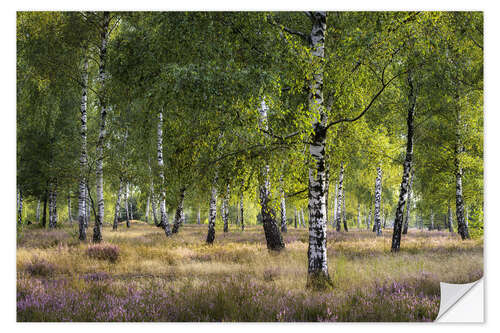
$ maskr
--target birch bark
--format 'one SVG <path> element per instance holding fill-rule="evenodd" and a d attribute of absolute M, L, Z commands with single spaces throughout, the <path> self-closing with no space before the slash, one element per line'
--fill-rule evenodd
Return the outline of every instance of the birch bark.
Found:
<path fill-rule="evenodd" d="M 187 189 L 183 186 L 180 191 L 179 200 L 174 219 L 174 225 L 173 223 L 172 233 L 176 233 L 178 232 L 183 219 L 183 207 L 185 195 L 185 190 Z"/>
<path fill-rule="evenodd" d="M 99 69 L 100 93 L 101 95 L 99 101 L 101 110 L 100 113 L 100 121 L 99 138 L 97 144 L 96 178 L 96 186 L 97 208 L 96 220 L 94 224 L 93 235 L 93 242 L 98 243 L 102 241 L 102 226 L 104 219 L 104 194 L 103 173 L 104 143 L 106 135 L 106 120 L 108 109 L 106 93 L 105 89 L 106 83 L 106 59 L 109 30 L 110 16 L 110 12 L 104 12 L 103 15 L 101 25 L 101 40 L 99 60 Z"/>
<path fill-rule="evenodd" d="M 87 95 L 88 73 L 88 60 L 85 56 L 83 67 L 82 76 L 82 92 L 80 108 L 80 122 L 81 120 L 80 129 L 81 140 L 80 157 L 80 173 L 78 197 L 78 212 L 79 234 L 79 240 L 84 241 L 86 240 L 86 181 L 87 155 Z"/>
<path fill-rule="evenodd" d="M 398 252 L 400 248 L 403 218 L 403 211 L 407 198 L 408 192 L 409 176 L 412 163 L 413 153 L 413 140 L 414 128 L 413 121 L 416 105 L 416 96 L 412 72 L 408 71 L 408 77 L 409 95 L 408 97 L 409 103 L 407 119 L 407 140 L 406 155 L 403 167 L 403 174 L 400 189 L 400 193 L 395 215 L 392 241 L 391 248 L 391 252 Z"/>
<path fill-rule="evenodd" d="M 380 212 L 381 200 L 381 191 L 382 171 L 380 167 L 377 167 L 377 175 L 375 185 L 375 200 L 374 217 L 374 221 L 375 229 L 377 236 L 381 236 L 382 235 L 381 224 Z"/>

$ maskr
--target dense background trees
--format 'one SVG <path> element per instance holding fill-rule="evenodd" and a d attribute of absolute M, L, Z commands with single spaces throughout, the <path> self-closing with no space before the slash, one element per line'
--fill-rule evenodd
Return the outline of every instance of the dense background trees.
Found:
<path fill-rule="evenodd" d="M 458 231 L 463 238 L 480 236 L 483 229 L 483 81 L 482 12 L 313 12 L 19 12 L 17 19 L 17 174 L 19 223 L 38 222 L 45 228 L 46 205 L 53 225 L 79 220 L 81 240 L 85 240 L 87 227 L 94 222 L 93 241 L 100 241 L 100 226 L 123 220 L 146 220 L 165 228 L 166 235 L 182 231 L 182 223 L 199 223 L 210 224 L 208 242 L 218 241 L 216 232 L 223 224 L 215 220 L 244 224 L 264 224 L 268 249 L 283 249 L 281 211 L 290 228 L 303 219 L 309 226 L 309 274 L 322 272 L 328 283 L 326 261 L 326 228 L 342 232 L 368 228 L 380 235 L 396 223 L 395 238 L 404 233 L 405 215 L 410 228 L 431 228 Z M 412 110 L 413 144 L 411 162 L 407 159 L 408 109 Z"/>

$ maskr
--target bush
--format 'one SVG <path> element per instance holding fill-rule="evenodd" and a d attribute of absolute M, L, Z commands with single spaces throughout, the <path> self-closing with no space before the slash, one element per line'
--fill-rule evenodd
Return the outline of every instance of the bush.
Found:
<path fill-rule="evenodd" d="M 50 263 L 44 259 L 40 258 L 34 258 L 26 267 L 26 271 L 32 275 L 35 276 L 41 276 L 45 277 L 50 276 L 54 273 L 56 268 L 54 264 Z"/>
<path fill-rule="evenodd" d="M 104 244 L 96 244 L 94 245 L 90 245 L 87 249 L 87 255 L 92 258 L 102 260 L 107 260 L 113 263 L 117 261 L 119 256 L 119 249 L 116 245 Z"/>

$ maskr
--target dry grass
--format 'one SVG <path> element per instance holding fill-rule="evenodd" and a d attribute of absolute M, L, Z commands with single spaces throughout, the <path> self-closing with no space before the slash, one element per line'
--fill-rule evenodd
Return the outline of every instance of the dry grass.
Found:
<path fill-rule="evenodd" d="M 91 244 L 77 242 L 76 226 L 50 231 L 36 229 L 26 230 L 18 240 L 17 258 L 18 282 L 18 321 L 59 321 L 63 320 L 98 321 L 317 321 L 325 320 L 356 321 L 412 321 L 431 320 L 436 316 L 439 305 L 439 282 L 465 283 L 477 280 L 483 273 L 483 240 L 461 241 L 456 234 L 412 230 L 403 238 L 401 252 L 397 254 L 390 253 L 391 230 L 384 230 L 384 237 L 376 237 L 373 232 L 352 230 L 348 233 L 328 232 L 328 250 L 329 270 L 336 288 L 328 293 L 313 292 L 305 289 L 307 275 L 307 229 L 290 229 L 284 236 L 287 248 L 278 255 L 267 252 L 262 226 L 247 227 L 243 233 L 233 225 L 228 234 L 217 230 L 215 245 L 205 245 L 206 225 L 184 225 L 179 233 L 167 239 L 161 229 L 141 222 L 134 222 L 129 230 L 122 225 L 115 233 L 107 225 L 102 232 L 106 243 L 119 251 L 118 261 L 104 260 L 86 255 Z M 49 277 L 34 273 L 36 267 L 51 267 Z M 146 308 L 143 313 L 135 302 L 136 298 L 159 309 Z M 64 301 L 65 308 L 54 307 Z M 104 314 L 96 314 L 100 305 Z M 78 311 L 70 311 L 71 305 Z"/>

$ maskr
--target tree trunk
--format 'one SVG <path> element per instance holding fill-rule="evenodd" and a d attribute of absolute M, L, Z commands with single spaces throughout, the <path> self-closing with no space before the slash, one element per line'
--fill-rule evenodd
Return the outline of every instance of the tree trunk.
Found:
<path fill-rule="evenodd" d="M 44 229 L 46 226 L 47 211 L 47 207 L 48 195 L 47 188 L 45 189 L 44 198 L 43 212 L 42 217 L 42 225 Z"/>
<path fill-rule="evenodd" d="M 198 207 L 197 214 L 197 224 L 200 225 L 201 223 L 201 216 L 200 207 Z"/>
<path fill-rule="evenodd" d="M 304 215 L 302 207 L 300 211 L 301 215 L 301 226 L 305 228 L 306 226 L 305 218 Z"/>
<path fill-rule="evenodd" d="M 223 223 L 223 232 L 228 232 L 228 226 L 229 202 L 230 187 L 228 183 L 227 187 L 226 192 L 222 200 L 221 209 L 221 216 Z"/>
<path fill-rule="evenodd" d="M 347 220 L 346 217 L 345 200 L 345 187 L 343 187 L 342 192 L 342 217 L 344 229 L 344 231 L 348 232 Z"/>
<path fill-rule="evenodd" d="M 339 177 L 338 184 L 337 192 L 336 207 L 336 219 L 335 221 L 336 231 L 339 232 L 341 231 L 342 206 L 342 201 L 343 181 L 344 169 L 343 162 L 341 162 L 340 167 Z"/>
<path fill-rule="evenodd" d="M 86 179 L 87 157 L 87 95 L 88 73 L 88 60 L 85 56 L 82 74 L 82 92 L 80 108 L 81 131 L 80 164 L 80 173 L 78 197 L 78 212 L 79 234 L 79 240 L 86 241 Z"/>
<path fill-rule="evenodd" d="M 109 33 L 110 13 L 108 12 L 104 12 L 101 28 L 101 37 L 99 71 L 99 80 L 101 85 L 100 90 L 101 95 L 99 99 L 101 109 L 100 114 L 100 123 L 99 138 L 97 144 L 96 178 L 97 213 L 93 231 L 93 242 L 98 243 L 102 241 L 102 226 L 104 219 L 104 198 L 103 169 L 104 147 L 104 142 L 106 135 L 106 119 L 108 108 L 105 88 L 106 74 L 106 58 L 108 38 Z"/>
<path fill-rule="evenodd" d="M 294 226 L 296 230 L 297 228 L 297 209 L 295 206 L 294 211 Z"/>
<path fill-rule="evenodd" d="M 337 217 L 338 197 L 338 181 L 336 181 L 335 186 L 335 195 L 334 200 L 333 215 L 332 226 L 335 230 L 336 228 L 336 223 Z"/>
<path fill-rule="evenodd" d="M 160 183 L 161 187 L 160 194 L 160 226 L 164 228 L 164 231 L 167 237 L 172 234 L 170 226 L 166 218 L 166 195 L 164 187 L 165 180 L 164 175 L 163 146 L 163 119 L 162 110 L 158 114 L 157 140 L 157 153 L 159 172 Z"/>
<path fill-rule="evenodd" d="M 394 226 L 391 248 L 392 253 L 399 251 L 400 247 L 403 219 L 403 212 L 407 197 L 408 192 L 409 176 L 412 164 L 413 150 L 413 133 L 414 135 L 413 121 L 416 104 L 416 95 L 414 89 L 413 75 L 410 70 L 408 73 L 409 97 L 408 95 L 409 105 L 407 119 L 407 142 L 406 155 L 403 167 L 403 175 L 400 189 L 400 193 L 395 215 Z"/>
<path fill-rule="evenodd" d="M 360 204 L 358 201 L 357 212 L 357 226 L 358 230 L 360 230 L 361 224 L 361 215 L 360 208 Z"/>
<path fill-rule="evenodd" d="M 183 212 L 184 214 L 183 207 L 186 187 L 182 187 L 180 191 L 179 202 L 176 210 L 172 232 L 173 234 L 178 232 L 183 219 Z"/>
<path fill-rule="evenodd" d="M 372 206 L 370 201 L 369 213 L 367 219 L 367 229 L 370 230 L 371 222 L 372 210 Z"/>
<path fill-rule="evenodd" d="M 57 225 L 58 220 L 57 207 L 57 184 L 54 184 L 50 191 L 49 200 L 49 228 L 52 229 L 56 227 Z"/>
<path fill-rule="evenodd" d="M 428 230 L 432 230 L 436 229 L 434 227 L 434 215 L 433 210 L 431 210 L 430 221 L 430 229 Z"/>
<path fill-rule="evenodd" d="M 243 196 L 243 191 L 240 195 L 240 207 L 241 225 L 241 229 L 243 232 L 245 227 L 244 220 L 244 213 Z"/>
<path fill-rule="evenodd" d="M 149 221 L 150 202 L 151 198 L 151 194 L 149 194 L 147 198 L 147 202 L 145 214 L 145 222 L 148 223 Z"/>
<path fill-rule="evenodd" d="M 91 202 L 90 203 L 89 189 L 86 183 L 85 196 L 85 228 L 88 228 L 90 221 L 90 216 L 91 216 L 90 212 Z"/>
<path fill-rule="evenodd" d="M 40 197 L 37 202 L 36 217 L 37 224 L 38 223 L 40 223 L 40 200 L 41 202 Z"/>
<path fill-rule="evenodd" d="M 408 199 L 406 205 L 406 215 L 403 229 L 402 234 L 407 234 L 408 230 L 410 217 L 411 199 L 412 190 L 414 173 L 412 170 L 411 174 L 409 186 L 408 191 Z"/>
<path fill-rule="evenodd" d="M 287 232 L 287 227 L 286 208 L 285 193 L 282 186 L 281 191 L 281 206 L 280 204 L 281 212 L 281 232 Z"/>
<path fill-rule="evenodd" d="M 468 228 L 468 219 L 465 219 L 464 214 L 463 187 L 462 189 L 462 177 L 463 171 L 460 162 L 459 157 L 463 150 L 461 142 L 460 133 L 460 115 L 457 111 L 457 126 L 455 154 L 454 162 L 455 166 L 456 188 L 456 217 L 458 229 L 458 232 L 463 240 L 470 239 Z"/>
<path fill-rule="evenodd" d="M 377 175 L 375 185 L 375 198 L 374 219 L 374 223 L 376 231 L 377 236 L 381 236 L 382 235 L 381 224 L 381 219 L 380 215 L 381 215 L 380 209 L 381 205 L 381 201 L 382 181 L 382 171 L 380 167 L 377 167 Z"/>
<path fill-rule="evenodd" d="M 330 165 L 326 164 L 325 179 L 325 208 L 326 210 L 325 221 L 327 227 L 329 223 L 328 219 L 329 215 L 329 166 Z"/>
<path fill-rule="evenodd" d="M 276 219 L 276 214 L 274 210 L 270 205 L 271 187 L 269 179 L 269 165 L 267 164 L 261 168 L 261 178 L 259 186 L 259 196 L 261 208 L 261 214 L 267 247 L 269 250 L 278 251 L 282 250 L 285 246 Z M 260 125 L 264 130 L 268 131 L 268 119 L 267 114 L 268 108 L 263 98 L 259 109 L 260 117 Z"/>
<path fill-rule="evenodd" d="M 312 130 L 309 147 L 310 155 L 315 165 L 309 168 L 308 200 L 309 218 L 308 272 L 307 286 L 317 289 L 333 286 L 329 275 L 327 259 L 326 214 L 326 203 L 325 199 L 326 179 L 325 147 L 327 128 L 327 116 L 325 112 L 323 97 L 323 77 L 325 56 L 324 51 L 324 46 L 326 27 L 326 12 L 312 12 L 310 16 L 312 23 L 312 28 L 309 38 L 311 50 L 311 67 L 313 71 L 309 86 L 308 104 L 310 113 L 312 117 Z"/>
<path fill-rule="evenodd" d="M 126 217 L 126 227 L 129 228 L 130 228 L 130 218 L 129 203 L 129 199 L 128 201 L 129 195 L 129 183 L 127 182 L 125 186 L 125 198 L 124 202 Z"/>
<path fill-rule="evenodd" d="M 118 191 L 117 198 L 115 206 L 115 212 L 114 217 L 112 230 L 117 230 L 118 226 L 118 222 L 120 210 L 120 202 L 121 200 L 123 183 L 121 179 L 120 180 L 119 189 Z"/>
<path fill-rule="evenodd" d="M 72 224 L 73 220 L 72 218 L 71 207 L 71 191 L 69 191 L 68 194 L 68 218 L 70 223 Z"/>
<path fill-rule="evenodd" d="M 448 212 L 447 223 L 450 234 L 454 232 L 453 226 L 453 222 L 451 206 L 449 202 L 448 203 Z"/>
<path fill-rule="evenodd" d="M 21 225 L 22 223 L 22 216 L 23 202 L 22 191 L 20 190 L 18 190 L 18 224 Z"/>
<path fill-rule="evenodd" d="M 212 187 L 209 208 L 208 230 L 206 242 L 209 244 L 213 244 L 215 237 L 215 226 L 217 210 L 217 187 L 216 189 L 217 176 L 216 176 Z"/>

